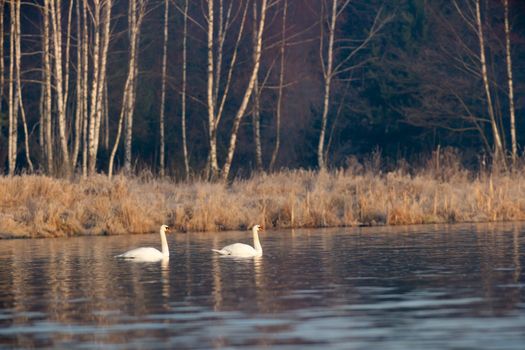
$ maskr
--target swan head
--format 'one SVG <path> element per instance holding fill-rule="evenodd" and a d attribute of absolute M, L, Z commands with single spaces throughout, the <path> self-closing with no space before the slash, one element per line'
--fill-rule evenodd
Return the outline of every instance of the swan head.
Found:
<path fill-rule="evenodd" d="M 164 224 L 164 225 L 161 226 L 160 231 L 164 233 L 166 233 L 170 232 L 170 230 L 169 226 Z"/>
<path fill-rule="evenodd" d="M 257 224 L 252 227 L 252 232 L 255 233 L 261 232 L 264 231 L 262 227 L 259 225 Z"/>

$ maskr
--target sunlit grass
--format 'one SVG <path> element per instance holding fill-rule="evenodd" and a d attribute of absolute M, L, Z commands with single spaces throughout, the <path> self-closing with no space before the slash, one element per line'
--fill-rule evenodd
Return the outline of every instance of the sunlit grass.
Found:
<path fill-rule="evenodd" d="M 525 192 L 522 176 L 516 173 L 484 174 L 472 174 L 460 168 L 437 171 L 429 167 L 411 174 L 401 170 L 385 173 L 372 170 L 341 170 L 329 172 L 319 172 L 299 170 L 256 175 L 249 179 L 238 180 L 229 185 L 202 181 L 178 182 L 148 178 L 118 176 L 110 180 L 102 174 L 85 179 L 66 180 L 30 175 L 0 178 L 0 235 L 6 237 L 50 237 L 83 234 L 114 234 L 154 232 L 161 223 L 166 223 L 181 231 L 208 231 L 246 228 L 255 223 L 277 228 L 371 225 L 499 221 L 525 219 Z"/>

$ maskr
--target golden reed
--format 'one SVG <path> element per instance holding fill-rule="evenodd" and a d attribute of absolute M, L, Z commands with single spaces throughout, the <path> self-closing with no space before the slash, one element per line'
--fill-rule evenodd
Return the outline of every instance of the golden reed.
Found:
<path fill-rule="evenodd" d="M 438 172 L 430 168 L 410 175 L 402 170 L 386 173 L 369 170 L 343 170 L 324 172 L 299 170 L 257 175 L 245 180 L 239 179 L 228 185 L 203 181 L 179 182 L 147 178 L 117 176 L 110 180 L 102 175 L 82 179 L 68 180 L 32 175 L 0 177 L 0 237 L 51 237 L 77 235 L 119 234 L 153 232 L 163 222 L 181 231 L 213 231 L 245 228 L 256 222 L 266 226 L 279 228 L 409 224 L 525 220 L 525 184 L 521 173 L 481 174 L 473 175 L 465 170 L 455 169 Z"/>

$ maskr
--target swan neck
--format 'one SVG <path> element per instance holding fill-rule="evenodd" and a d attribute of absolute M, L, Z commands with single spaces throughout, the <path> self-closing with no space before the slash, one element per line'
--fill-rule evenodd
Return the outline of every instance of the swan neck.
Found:
<path fill-rule="evenodd" d="M 259 240 L 258 232 L 255 230 L 253 230 L 253 231 L 254 249 L 258 252 L 262 253 L 262 247 Z"/>
<path fill-rule="evenodd" d="M 163 231 L 165 230 L 161 230 L 160 233 L 161 239 L 162 253 L 164 257 L 169 257 L 169 250 L 167 241 L 165 232 Z"/>

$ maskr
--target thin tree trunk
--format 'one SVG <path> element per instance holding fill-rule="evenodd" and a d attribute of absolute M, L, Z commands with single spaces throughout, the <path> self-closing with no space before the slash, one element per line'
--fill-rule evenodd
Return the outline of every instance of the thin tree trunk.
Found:
<path fill-rule="evenodd" d="M 327 58 L 327 66 L 323 66 L 324 82 L 324 95 L 323 104 L 322 121 L 318 146 L 317 156 L 318 158 L 318 166 L 320 170 L 326 169 L 326 166 L 324 154 L 324 147 L 327 123 L 330 104 L 330 96 L 331 82 L 333 75 L 333 46 L 335 34 L 335 29 L 337 18 L 337 0 L 332 0 L 332 5 L 330 17 L 329 32 Z M 323 48 L 321 45 L 321 51 Z"/>
<path fill-rule="evenodd" d="M 113 147 L 110 155 L 108 169 L 108 176 L 111 180 L 113 174 L 114 162 L 115 157 L 119 144 L 122 131 L 122 127 L 125 114 L 125 107 L 123 107 L 127 105 L 127 99 L 129 98 L 130 76 L 128 75 L 125 83 L 123 97 L 122 106 L 119 118 L 117 129 L 117 133 Z"/>
<path fill-rule="evenodd" d="M 476 0 L 476 15 L 477 31 L 480 49 L 480 57 L 481 71 L 486 97 L 487 99 L 488 111 L 494 139 L 494 158 L 497 163 L 501 162 L 505 163 L 502 144 L 499 129 L 498 129 L 495 117 L 490 88 L 490 83 L 488 77 L 486 60 L 485 51 L 485 47 L 483 31 L 481 19 L 480 0 Z"/>
<path fill-rule="evenodd" d="M 69 93 L 69 73 L 70 75 L 69 68 L 70 62 L 71 32 L 72 12 L 74 0 L 70 0 L 68 14 L 66 37 L 65 57 L 64 62 L 65 67 L 64 68 L 64 107 L 67 113 L 67 108 Z"/>
<path fill-rule="evenodd" d="M 105 79 L 104 88 L 104 140 L 104 147 L 107 151 L 109 148 L 109 104 L 108 87 L 107 78 Z"/>
<path fill-rule="evenodd" d="M 515 115 L 514 97 L 513 80 L 512 66 L 511 49 L 510 36 L 509 13 L 509 7 L 508 0 L 503 0 L 504 8 L 504 19 L 506 50 L 506 60 L 508 83 L 508 90 L 510 122 L 511 133 L 512 153 L 512 163 L 514 167 L 516 165 L 517 157 L 517 140 L 516 136 Z"/>
<path fill-rule="evenodd" d="M 160 142 L 159 159 L 159 168 L 160 176 L 163 177 L 165 176 L 165 112 L 166 81 L 167 52 L 168 34 L 169 4 L 168 0 L 165 0 L 164 23 L 163 51 L 162 64 L 161 91 L 161 95 L 159 125 Z"/>
<path fill-rule="evenodd" d="M 188 14 L 189 0 L 185 0 L 184 14 L 183 37 L 183 57 L 182 78 L 181 115 L 182 140 L 184 163 L 185 167 L 186 179 L 188 179 L 190 174 L 188 154 L 187 146 L 186 127 L 186 102 L 187 68 L 187 18 Z"/>
<path fill-rule="evenodd" d="M 83 63 L 82 55 L 83 39 L 81 21 L 80 4 L 80 0 L 76 0 L 76 9 L 77 38 L 77 60 L 76 83 L 76 103 L 75 128 L 74 126 L 75 136 L 73 150 L 71 158 L 72 158 L 72 168 L 75 169 L 77 164 L 82 137 L 82 127 L 84 115 L 83 104 Z"/>
<path fill-rule="evenodd" d="M 217 152 L 216 137 L 217 127 L 215 117 L 214 90 L 214 59 L 213 54 L 214 46 L 213 42 L 214 36 L 214 11 L 213 0 L 208 0 L 208 16 L 207 20 L 208 24 L 207 39 L 208 58 L 207 69 L 208 76 L 207 85 L 207 102 L 209 134 L 209 163 L 212 178 L 217 178 L 219 173 L 219 169 L 217 157 Z"/>
<path fill-rule="evenodd" d="M 89 40 L 87 17 L 87 0 L 84 0 L 82 8 L 82 23 L 83 21 L 82 30 L 82 66 L 83 70 L 81 71 L 82 75 L 82 108 L 83 112 L 82 129 L 82 174 L 85 178 L 88 174 L 88 162 L 89 156 L 88 145 L 89 141 L 88 128 L 89 119 L 88 108 L 89 103 L 88 92 L 89 83 L 88 78 L 89 65 L 88 48 L 88 38 Z"/>
<path fill-rule="evenodd" d="M 24 141 L 26 160 L 30 171 L 32 174 L 34 170 L 30 155 L 29 140 L 29 136 L 26 118 L 25 113 L 23 106 L 22 96 L 21 79 L 21 58 L 22 54 L 21 49 L 21 27 L 20 22 L 21 2 L 16 2 L 15 8 L 17 13 L 15 18 L 16 22 L 15 37 L 15 75 L 18 99 L 21 117 L 22 117 L 22 121 L 24 133 Z"/>
<path fill-rule="evenodd" d="M 125 140 L 125 150 L 124 169 L 126 173 L 131 173 L 131 153 L 133 113 L 135 104 L 136 82 L 138 67 L 138 51 L 141 25 L 145 12 L 146 1 L 139 1 L 138 8 L 136 0 L 131 0 L 129 4 L 128 19 L 130 47 L 128 74 L 125 84 L 117 134 L 113 148 L 110 157 L 108 171 L 109 177 L 112 177 L 113 170 L 114 158 L 119 144 L 123 121 L 126 121 Z"/>
<path fill-rule="evenodd" d="M 43 110 L 44 125 L 45 145 L 47 165 L 47 171 L 50 175 L 54 174 L 54 143 L 52 129 L 52 71 L 51 64 L 50 41 L 49 8 L 46 3 L 43 8 L 43 52 L 44 72 L 43 70 L 44 78 L 44 106 Z"/>
<path fill-rule="evenodd" d="M 136 83 L 138 68 L 138 52 L 141 24 L 145 9 L 145 0 L 140 0 L 137 8 L 137 0 L 131 0 L 129 10 L 130 51 L 129 71 L 130 79 L 130 94 L 127 101 L 125 121 L 126 120 L 125 146 L 124 168 L 127 173 L 131 173 L 132 149 L 132 142 L 133 118 L 135 102 Z"/>
<path fill-rule="evenodd" d="M 282 103 L 284 84 L 285 53 L 286 39 L 286 22 L 288 2 L 284 0 L 283 10 L 282 25 L 282 33 L 280 51 L 280 59 L 281 57 L 280 66 L 278 94 L 276 113 L 276 139 L 274 149 L 272 153 L 271 160 L 269 166 L 269 170 L 273 171 L 278 154 L 280 146 L 280 129 L 282 110 Z"/>
<path fill-rule="evenodd" d="M 99 83 L 97 87 L 97 94 L 96 101 L 97 99 L 96 109 L 94 147 L 98 152 L 100 137 L 101 123 L 105 107 L 104 94 L 107 82 L 107 60 L 109 47 L 112 0 L 105 0 L 104 12 L 102 34 L 99 73 Z"/>
<path fill-rule="evenodd" d="M 9 175 L 13 176 L 16 170 L 17 150 L 18 106 L 18 101 L 17 90 L 15 86 L 15 46 L 16 34 L 17 6 L 18 2 L 14 3 L 16 4 L 10 3 L 10 53 L 9 76 L 9 99 L 8 103 L 9 113 L 8 153 L 8 167 Z"/>
<path fill-rule="evenodd" d="M 90 175 L 96 173 L 96 165 L 100 136 L 100 128 L 104 105 L 103 98 L 106 81 L 106 71 L 109 42 L 112 4 L 112 0 L 106 0 L 102 2 L 98 1 L 95 2 L 94 15 L 94 35 L 93 58 L 93 76 L 91 90 L 91 100 L 89 118 L 89 148 L 88 155 L 89 160 L 88 171 Z M 103 9 L 103 16 L 101 22 L 101 15 Z"/>
<path fill-rule="evenodd" d="M 256 57 L 254 66 L 250 76 L 249 82 L 240 106 L 235 116 L 231 134 L 227 157 L 222 170 L 222 179 L 227 181 L 231 167 L 235 151 L 238 131 L 240 123 L 244 115 L 255 84 L 255 80 L 259 70 L 262 45 L 262 39 L 264 28 L 267 6 L 267 0 L 261 0 L 261 10 L 257 35 L 257 42 L 254 48 Z"/>
<path fill-rule="evenodd" d="M 66 98 L 64 95 L 64 77 L 62 65 L 63 64 L 62 51 L 62 40 L 61 17 L 61 0 L 46 0 L 50 9 L 51 17 L 51 26 L 53 35 L 54 67 L 57 112 L 60 143 L 62 153 L 63 165 L 66 174 L 68 177 L 71 173 L 68 145 L 68 140 L 66 126 Z"/>
<path fill-rule="evenodd" d="M 100 18 L 101 6 L 100 1 L 96 1 L 93 10 L 93 30 L 94 34 L 93 45 L 93 56 L 92 60 L 93 64 L 92 72 L 91 96 L 89 114 L 89 125 L 88 148 L 89 146 L 88 155 L 88 171 L 91 176 L 96 172 L 97 147 L 99 143 L 95 141 L 96 136 L 96 131 L 95 131 L 97 122 L 96 119 L 97 115 L 96 112 L 99 101 L 97 100 L 98 96 L 98 86 L 100 83 L 100 66 L 99 62 L 100 52 Z M 85 2 L 83 6 L 88 6 Z"/>
<path fill-rule="evenodd" d="M 252 114 L 253 124 L 253 133 L 255 150 L 256 168 L 259 173 L 263 170 L 262 155 L 261 137 L 260 130 L 260 95 L 258 73 L 255 77 L 254 86 L 254 91 L 252 96 L 253 102 L 253 110 Z M 253 39 L 253 47 L 256 47 L 257 43 L 257 3 L 255 0 L 253 3 Z M 254 66 L 258 58 L 256 55 L 256 51 L 254 50 L 253 56 Z"/>

